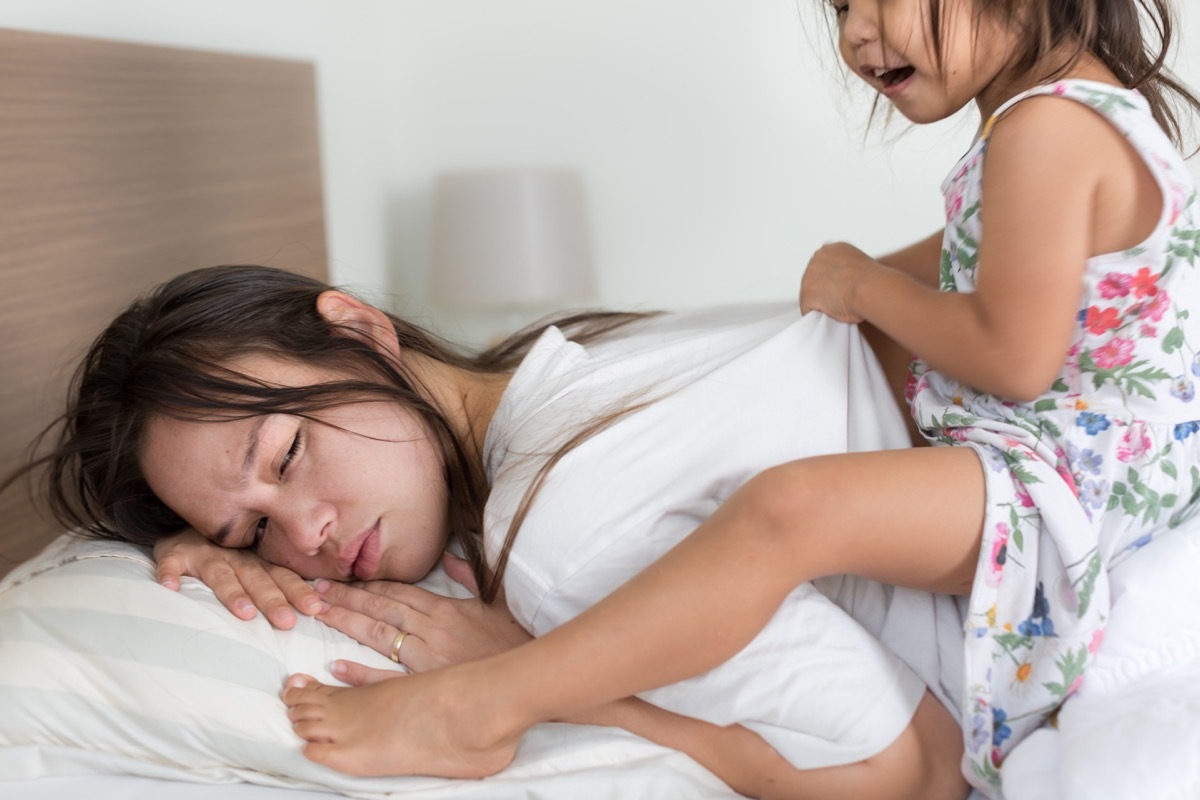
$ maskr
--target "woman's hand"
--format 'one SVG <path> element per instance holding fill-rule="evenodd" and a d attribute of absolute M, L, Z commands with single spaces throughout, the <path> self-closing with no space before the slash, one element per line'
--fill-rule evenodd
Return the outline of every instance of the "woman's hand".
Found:
<path fill-rule="evenodd" d="M 219 600 L 237 617 L 248 621 L 261 609 L 271 624 L 280 629 L 291 629 L 295 624 L 296 618 L 293 607 L 308 615 L 315 615 L 326 607 L 317 594 L 298 574 L 286 568 L 265 561 L 252 552 L 218 546 L 194 531 L 190 530 L 158 541 L 154 548 L 158 582 L 167 588 L 178 590 L 182 576 L 196 577 L 211 588 Z"/>
<path fill-rule="evenodd" d="M 317 586 L 320 598 L 328 604 L 328 609 L 316 617 L 320 620 L 384 655 L 392 655 L 393 644 L 401 631 L 405 634 L 397 654 L 398 661 L 416 673 L 484 658 L 504 652 L 528 641 L 532 638 L 511 615 L 501 596 L 491 605 L 478 600 L 478 590 L 468 563 L 447 553 L 443 562 L 447 573 L 477 596 L 470 599 L 448 598 L 411 585 L 386 581 L 372 581 L 357 586 L 319 580 Z M 356 685 L 371 682 L 375 671 L 351 662 L 336 661 L 331 670 L 340 680 Z"/>
<path fill-rule="evenodd" d="M 814 253 L 803 275 L 800 292 L 800 312 L 819 311 L 840 322 L 859 323 L 864 318 L 855 311 L 854 296 L 859 283 L 867 277 L 872 270 L 881 269 L 882 265 L 860 250 L 846 243 L 836 243 L 823 246 Z"/>

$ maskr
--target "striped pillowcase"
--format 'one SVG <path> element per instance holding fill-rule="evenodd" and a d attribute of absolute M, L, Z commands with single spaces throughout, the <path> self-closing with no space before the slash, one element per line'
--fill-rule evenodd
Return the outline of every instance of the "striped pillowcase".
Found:
<path fill-rule="evenodd" d="M 433 779 L 358 779 L 336 773 L 304 759 L 278 695 L 288 674 L 299 670 L 334 683 L 327 669 L 333 659 L 344 658 L 383 668 L 396 668 L 390 660 L 311 618 L 301 616 L 294 631 L 276 631 L 260 616 L 249 622 L 236 619 L 197 581 L 185 579 L 179 593 L 156 584 L 152 559 L 145 551 L 126 545 L 86 540 L 66 535 L 0 583 L 0 780 L 87 773 L 116 773 L 205 782 L 242 781 L 299 788 L 324 788 L 357 795 L 419 788 Z"/>
<path fill-rule="evenodd" d="M 734 796 L 725 785 L 686 756 L 616 729 L 548 723 L 528 731 L 512 766 L 483 781 L 451 781 L 430 777 L 356 778 L 329 770 L 305 759 L 278 695 L 288 674 L 301 671 L 333 684 L 328 667 L 334 659 L 350 659 L 378 668 L 397 668 L 389 659 L 304 615 L 292 631 L 277 631 L 261 618 L 239 621 L 198 581 L 185 579 L 179 593 L 158 586 L 150 554 L 131 546 L 63 535 L 38 556 L 0 580 L 0 781 L 92 774 L 118 774 L 204 783 L 244 782 L 277 787 L 319 790 L 364 798 L 393 797 L 468 800 L 513 796 L 570 797 L 622 800 L 633 792 L 643 796 L 676 796 L 707 800 Z M 463 597 L 465 591 L 437 569 L 420 584 L 431 591 Z"/>

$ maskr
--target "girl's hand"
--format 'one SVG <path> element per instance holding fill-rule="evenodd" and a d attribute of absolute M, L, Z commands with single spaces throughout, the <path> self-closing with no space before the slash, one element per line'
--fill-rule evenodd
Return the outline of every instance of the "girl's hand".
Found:
<path fill-rule="evenodd" d="M 194 531 L 190 530 L 158 541 L 154 548 L 158 582 L 167 588 L 178 590 L 182 576 L 196 577 L 211 588 L 221 603 L 240 619 L 249 620 L 261 609 L 273 626 L 282 629 L 290 629 L 295 625 L 296 617 L 292 607 L 310 615 L 318 614 L 325 606 L 315 591 L 296 573 L 284 567 L 268 563 L 252 552 L 218 546 Z"/>
<path fill-rule="evenodd" d="M 803 275 L 800 293 L 800 312 L 819 311 L 836 320 L 849 323 L 860 323 L 864 318 L 854 311 L 854 297 L 857 286 L 874 269 L 882 268 L 880 264 L 860 250 L 846 243 L 835 243 L 823 246 L 814 253 Z"/>
<path fill-rule="evenodd" d="M 384 655 L 390 655 L 398 632 L 405 632 L 398 654 L 399 662 L 416 673 L 481 659 L 504 652 L 528 641 L 532 638 L 510 614 L 501 594 L 490 606 L 477 599 L 478 590 L 469 566 L 461 559 L 446 553 L 444 564 L 448 574 L 477 596 L 471 599 L 448 598 L 411 585 L 387 581 L 372 581 L 355 586 L 328 581 L 318 581 L 319 596 L 330 606 L 316 618 Z M 370 682 L 372 671 L 351 662 L 337 661 L 331 670 L 341 680 L 355 685 Z"/>

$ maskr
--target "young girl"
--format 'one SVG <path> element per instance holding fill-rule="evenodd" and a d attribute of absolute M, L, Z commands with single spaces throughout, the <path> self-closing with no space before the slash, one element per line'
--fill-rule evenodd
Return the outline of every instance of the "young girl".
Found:
<path fill-rule="evenodd" d="M 904 586 L 970 595 L 962 708 L 965 775 L 985 794 L 999 796 L 1004 756 L 1077 690 L 1102 639 L 1109 608 L 1107 572 L 1118 560 L 1193 516 L 1200 502 L 1200 417 L 1194 397 L 1200 346 L 1197 210 L 1191 178 L 1169 135 L 1179 132 L 1164 95 L 1174 91 L 1193 109 L 1198 104 L 1161 69 L 1171 29 L 1167 2 L 1071 0 L 858 0 L 832 3 L 845 63 L 914 123 L 938 121 L 974 101 L 983 122 L 977 141 L 945 182 L 947 225 L 942 233 L 881 262 L 843 243 L 822 248 L 809 263 L 801 288 L 801 306 L 849 322 L 869 321 L 916 355 L 909 390 L 913 417 L 936 448 L 812 457 L 768 469 L 744 484 L 687 539 L 601 602 L 541 638 L 491 659 L 357 689 L 331 689 L 297 675 L 282 695 L 311 758 L 347 772 L 485 774 L 506 764 L 526 727 L 704 672 L 744 647 L 797 585 L 823 575 L 850 573 Z M 1162 32 L 1162 49 L 1146 44 L 1142 21 Z"/>

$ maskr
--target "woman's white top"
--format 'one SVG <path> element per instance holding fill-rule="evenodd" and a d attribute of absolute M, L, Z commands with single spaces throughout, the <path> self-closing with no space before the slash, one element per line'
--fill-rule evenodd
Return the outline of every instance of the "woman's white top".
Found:
<path fill-rule="evenodd" d="M 580 347 L 551 327 L 535 344 L 511 380 L 488 431 L 484 459 L 493 490 L 485 511 L 485 548 L 493 565 L 513 516 L 540 468 L 562 445 L 597 418 L 641 402 L 650 404 L 622 417 L 574 448 L 548 473 L 515 540 L 503 579 L 508 603 L 517 620 L 539 636 L 589 608 L 684 538 L 747 479 L 768 466 L 812 455 L 908 446 L 906 428 L 873 355 L 854 327 L 779 306 L 731 308 L 643 319 L 601 342 Z M 852 763 L 882 751 L 906 727 L 928 683 L 947 706 L 956 707 L 962 624 L 953 601 L 856 579 L 835 578 L 798 586 L 762 632 L 734 658 L 706 674 L 641 695 L 657 706 L 722 725 L 741 723 L 761 735 L 798 768 Z"/>

